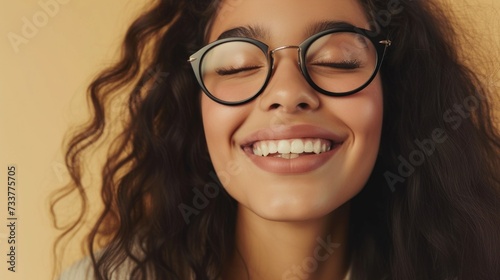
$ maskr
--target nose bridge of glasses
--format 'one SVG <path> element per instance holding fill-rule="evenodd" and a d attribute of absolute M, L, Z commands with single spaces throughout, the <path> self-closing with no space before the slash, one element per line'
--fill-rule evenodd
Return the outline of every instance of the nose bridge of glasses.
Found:
<path fill-rule="evenodd" d="M 299 46 L 289 45 L 284 45 L 286 46 L 281 46 L 274 49 L 270 50 L 271 55 L 274 55 L 275 52 L 286 49 L 300 49 L 300 47 Z"/>
<path fill-rule="evenodd" d="M 297 53 L 298 55 L 300 51 L 300 47 L 299 46 L 291 45 L 284 45 L 286 46 L 281 46 L 273 49 L 269 51 L 270 55 L 273 59 L 273 63 L 272 67 L 274 70 L 274 58 L 275 60 L 274 54 L 279 51 L 289 49 L 297 49 Z M 300 63 L 300 61 L 296 61 L 298 62 L 299 65 Z M 296 58 L 299 60 L 299 57 Z"/>

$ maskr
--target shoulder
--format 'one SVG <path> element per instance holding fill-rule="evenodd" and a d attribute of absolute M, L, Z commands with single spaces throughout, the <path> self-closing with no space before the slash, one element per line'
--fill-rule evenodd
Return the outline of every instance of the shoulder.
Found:
<path fill-rule="evenodd" d="M 89 279 L 92 274 L 92 263 L 90 258 L 88 257 L 84 257 L 86 258 L 81 259 L 65 270 L 64 270 L 60 276 L 59 280 L 85 280 Z"/>

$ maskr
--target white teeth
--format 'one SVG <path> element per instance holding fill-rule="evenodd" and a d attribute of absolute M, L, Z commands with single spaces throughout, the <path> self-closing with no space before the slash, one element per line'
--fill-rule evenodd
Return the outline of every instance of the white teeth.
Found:
<path fill-rule="evenodd" d="M 278 143 L 277 149 L 278 153 L 285 154 L 291 153 L 290 152 L 290 146 L 291 146 L 289 141 L 285 140 L 280 140 Z"/>
<path fill-rule="evenodd" d="M 321 151 L 321 142 L 319 141 L 315 141 L 313 147 L 313 151 L 315 154 L 319 154 Z"/>
<path fill-rule="evenodd" d="M 290 150 L 292 154 L 293 153 L 299 154 L 304 152 L 304 145 L 302 140 L 296 139 L 292 141 Z"/>
<path fill-rule="evenodd" d="M 275 140 L 259 141 L 253 144 L 253 154 L 260 156 L 266 156 L 270 155 L 275 157 L 279 157 L 289 159 L 297 158 L 300 154 L 305 153 L 312 153 L 319 154 L 331 150 L 331 142 L 327 140 L 323 139 L 314 139 L 308 138 L 306 139 L 295 139 Z"/>
<path fill-rule="evenodd" d="M 267 156 L 269 154 L 269 150 L 267 145 L 262 145 L 261 147 L 261 151 L 263 156 Z"/>
<path fill-rule="evenodd" d="M 312 153 L 314 150 L 313 146 L 313 142 L 311 140 L 307 140 L 306 142 L 305 140 L 304 148 L 304 152 L 308 153 Z"/>
<path fill-rule="evenodd" d="M 269 146 L 269 153 L 273 154 L 278 152 L 278 148 L 276 143 L 273 141 L 269 141 L 268 148 Z"/>
<path fill-rule="evenodd" d="M 287 154 L 280 154 L 279 157 L 287 159 L 291 159 L 298 158 L 299 156 L 299 154 L 291 153 Z"/>

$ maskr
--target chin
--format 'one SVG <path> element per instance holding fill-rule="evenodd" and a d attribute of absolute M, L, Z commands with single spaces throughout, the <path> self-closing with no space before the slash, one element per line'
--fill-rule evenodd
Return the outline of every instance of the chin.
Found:
<path fill-rule="evenodd" d="M 305 197 L 296 197 L 280 195 L 278 198 L 263 202 L 262 201 L 256 204 L 248 205 L 240 205 L 240 207 L 244 207 L 258 216 L 266 220 L 282 222 L 303 222 L 320 219 L 330 214 L 350 200 L 348 197 L 338 197 L 325 200 L 325 196 L 320 196 L 316 199 L 312 199 Z"/>

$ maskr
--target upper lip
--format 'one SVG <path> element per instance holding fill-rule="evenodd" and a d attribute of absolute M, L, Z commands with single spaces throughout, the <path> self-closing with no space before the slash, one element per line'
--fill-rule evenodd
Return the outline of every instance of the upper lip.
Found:
<path fill-rule="evenodd" d="M 293 125 L 289 126 L 285 125 L 274 128 L 266 128 L 258 130 L 252 133 L 243 139 L 241 143 L 241 147 L 245 147 L 252 146 L 255 142 L 269 140 L 282 140 L 287 139 L 310 138 L 316 138 L 330 140 L 334 144 L 338 144 L 343 142 L 346 138 L 346 136 L 340 135 L 327 129 L 312 125 L 306 124 L 301 124 L 299 125 Z"/>

